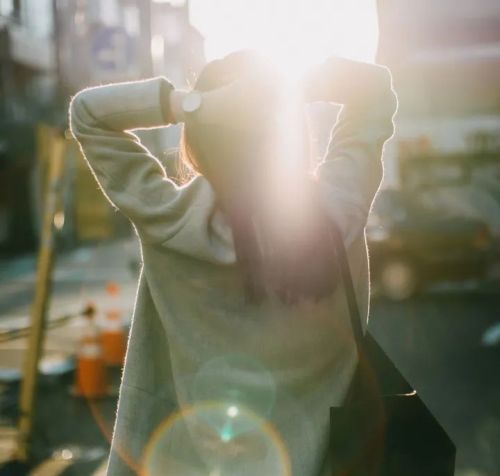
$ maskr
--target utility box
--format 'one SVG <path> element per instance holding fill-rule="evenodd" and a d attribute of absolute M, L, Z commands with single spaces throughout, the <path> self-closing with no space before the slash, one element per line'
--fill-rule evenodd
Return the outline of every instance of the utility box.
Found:
<path fill-rule="evenodd" d="M 98 188 L 98 184 L 92 175 L 80 152 L 77 144 L 75 140 L 71 140 L 67 152 L 68 157 L 75 164 L 74 187 L 74 199 L 73 206 L 75 235 L 78 241 L 99 240 L 110 238 L 115 234 L 115 220 L 113 215 L 117 215 Z"/>
<path fill-rule="evenodd" d="M 61 189 L 59 191 L 55 226 L 59 229 L 58 236 L 66 242 L 81 241 L 95 241 L 110 238 L 115 235 L 121 230 L 126 219 L 116 212 L 98 189 L 98 185 L 83 158 L 76 141 L 66 134 L 64 158 L 64 176 Z M 44 124 L 38 124 L 37 129 L 37 160 L 36 187 L 39 205 L 44 203 L 44 198 L 47 192 L 47 172 L 51 151 L 49 146 L 51 135 L 62 132 Z M 40 205 L 37 210 L 37 222 L 41 221 L 42 208 Z"/>

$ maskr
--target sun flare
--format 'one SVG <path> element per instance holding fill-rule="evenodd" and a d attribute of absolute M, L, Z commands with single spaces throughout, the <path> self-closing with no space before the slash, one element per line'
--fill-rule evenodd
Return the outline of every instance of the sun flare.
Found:
<path fill-rule="evenodd" d="M 376 0 L 198 0 L 191 0 L 191 17 L 193 24 L 205 35 L 207 59 L 212 59 L 242 48 L 251 48 L 256 49 L 271 58 L 274 63 L 291 76 L 298 76 L 310 66 L 323 60 L 333 54 L 364 61 L 373 61 L 376 49 L 378 33 L 376 9 Z"/>

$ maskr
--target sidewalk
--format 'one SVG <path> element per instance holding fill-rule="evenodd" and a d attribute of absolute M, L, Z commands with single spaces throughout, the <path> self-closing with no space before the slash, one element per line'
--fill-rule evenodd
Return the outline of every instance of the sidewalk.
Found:
<path fill-rule="evenodd" d="M 90 301 L 97 307 L 97 319 L 101 318 L 99 311 L 107 301 L 105 289 L 106 282 L 113 281 L 119 285 L 120 290 L 119 299 L 125 322 L 130 320 L 134 304 L 139 263 L 140 259 L 138 246 L 134 237 L 127 240 L 108 242 L 94 246 L 83 247 L 57 257 L 53 275 L 53 290 L 49 305 L 48 318 L 50 322 L 67 315 L 78 314 Z M 31 304 L 35 282 L 35 255 L 16 259 L 2 263 L 0 269 L 0 335 L 4 332 L 29 326 Z M 41 372 L 50 370 L 65 355 L 73 355 L 76 347 L 82 322 L 80 317 L 68 321 L 66 325 L 48 330 L 45 338 L 43 367 Z M 26 347 L 26 339 L 22 338 L 0 343 L 0 381 L 18 378 L 23 351 Z"/>
<path fill-rule="evenodd" d="M 84 320 L 81 316 L 64 321 L 64 325 L 46 330 L 43 357 L 40 363 L 40 378 L 36 403 L 33 449 L 38 466 L 29 473 L 33 476 L 49 476 L 60 474 L 79 476 L 102 475 L 111 437 L 116 407 L 116 394 L 95 403 L 72 397 L 74 357 Z M 48 319 L 52 324 L 63 316 L 78 314 L 90 301 L 96 306 L 98 323 L 103 317 L 100 311 L 109 299 L 105 290 L 106 283 L 113 281 L 119 285 L 119 303 L 125 322 L 130 320 L 134 304 L 140 259 L 139 248 L 135 236 L 129 239 L 102 243 L 83 247 L 58 255 L 54 266 L 52 296 L 49 304 Z M 12 449 L 12 441 L 15 435 L 12 431 L 17 419 L 17 403 L 22 364 L 27 342 L 25 337 L 5 340 L 5 332 L 28 327 L 30 322 L 30 309 L 35 282 L 36 255 L 0 262 L 0 462 L 5 461 Z M 110 378 L 116 387 L 120 378 L 121 369 L 114 369 Z"/>

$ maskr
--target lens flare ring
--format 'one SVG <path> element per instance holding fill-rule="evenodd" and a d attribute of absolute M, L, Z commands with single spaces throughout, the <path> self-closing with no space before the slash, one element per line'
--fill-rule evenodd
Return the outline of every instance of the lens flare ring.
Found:
<path fill-rule="evenodd" d="M 272 474 L 278 476 L 290 476 L 291 472 L 288 454 L 284 443 L 273 425 L 248 408 L 240 405 L 236 406 L 224 401 L 208 401 L 184 407 L 171 415 L 156 429 L 146 447 L 143 458 L 141 476 L 154 476 L 166 474 L 182 474 L 188 476 L 203 476 L 214 474 L 221 476 L 249 476 L 257 474 Z M 211 422 L 219 422 L 219 426 L 213 427 Z M 240 432 L 239 427 L 245 428 Z"/>

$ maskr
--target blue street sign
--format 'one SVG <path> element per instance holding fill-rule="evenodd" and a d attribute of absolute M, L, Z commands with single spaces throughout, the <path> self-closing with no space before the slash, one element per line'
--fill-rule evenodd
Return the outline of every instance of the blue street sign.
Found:
<path fill-rule="evenodd" d="M 99 70 L 112 73 L 124 72 L 128 70 L 134 60 L 134 42 L 127 33 L 125 29 L 121 27 L 101 27 L 93 37 L 91 44 L 91 55 L 94 66 Z"/>

